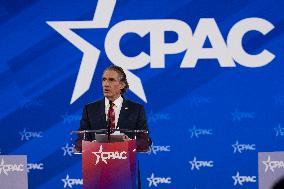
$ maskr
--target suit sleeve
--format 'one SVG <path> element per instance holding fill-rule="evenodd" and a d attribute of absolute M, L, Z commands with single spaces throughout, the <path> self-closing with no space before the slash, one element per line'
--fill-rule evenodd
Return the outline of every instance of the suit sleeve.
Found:
<path fill-rule="evenodd" d="M 88 115 L 87 106 L 84 106 L 83 112 L 82 115 L 80 122 L 80 128 L 78 130 L 80 131 L 85 130 L 89 130 L 90 128 L 90 123 Z"/>
<path fill-rule="evenodd" d="M 90 122 L 88 117 L 87 106 L 84 106 L 83 112 L 82 115 L 80 122 L 80 126 L 78 130 L 78 131 L 89 130 L 90 128 Z M 82 151 L 82 139 L 84 138 L 84 134 L 80 134 L 82 133 L 78 134 L 77 133 L 77 138 L 75 146 L 76 150 L 80 152 Z M 90 137 L 88 132 L 86 135 L 85 133 L 85 138 L 87 141 Z"/>
<path fill-rule="evenodd" d="M 148 130 L 148 126 L 146 116 L 145 110 L 143 106 L 140 106 L 139 114 L 138 119 L 137 126 L 135 127 L 139 130 Z"/>
<path fill-rule="evenodd" d="M 140 130 L 147 130 L 148 132 L 147 134 L 142 134 L 141 132 L 140 137 L 138 134 L 137 138 L 137 142 L 140 143 L 145 143 L 143 144 L 144 146 L 146 142 L 149 147 L 152 143 L 152 141 L 149 135 L 148 122 L 147 124 L 147 122 L 145 110 L 143 106 L 141 106 L 140 109 L 138 118 L 137 129 Z"/>

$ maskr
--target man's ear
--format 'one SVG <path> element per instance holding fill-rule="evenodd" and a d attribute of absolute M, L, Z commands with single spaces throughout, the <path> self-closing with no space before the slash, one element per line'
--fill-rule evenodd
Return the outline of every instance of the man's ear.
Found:
<path fill-rule="evenodd" d="M 125 83 L 123 82 L 121 82 L 121 86 L 120 89 L 123 89 L 125 87 Z"/>

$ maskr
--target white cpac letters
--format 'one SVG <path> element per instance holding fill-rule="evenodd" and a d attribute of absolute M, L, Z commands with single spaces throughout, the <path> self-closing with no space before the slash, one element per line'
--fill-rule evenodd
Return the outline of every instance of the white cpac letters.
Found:
<path fill-rule="evenodd" d="M 271 62 L 275 57 L 275 55 L 266 50 L 263 50 L 260 54 L 256 55 L 251 55 L 245 52 L 242 46 L 242 39 L 243 37 L 247 32 L 255 30 L 265 35 L 271 31 L 274 27 L 270 22 L 264 19 L 258 18 L 248 18 L 240 21 L 232 27 L 229 34 L 227 39 L 228 49 L 230 49 L 231 56 L 234 57 L 234 60 L 243 66 L 252 68 L 255 67 L 260 67 L 265 65 Z"/>
<path fill-rule="evenodd" d="M 265 35 L 271 31 L 274 27 L 269 21 L 259 18 L 250 18 L 244 19 L 236 23 L 231 29 L 227 38 L 227 45 L 222 35 L 217 24 L 213 18 L 201 18 L 193 35 L 191 28 L 183 21 L 173 19 L 161 20 L 128 20 L 120 22 L 111 28 L 107 35 L 105 42 L 105 51 L 111 61 L 117 65 L 129 70 L 138 69 L 143 67 L 150 63 L 151 68 L 165 68 L 165 55 L 170 54 L 176 54 L 186 50 L 184 58 L 180 66 L 182 68 L 193 68 L 196 66 L 198 59 L 218 59 L 219 63 L 221 67 L 236 67 L 234 60 L 241 65 L 247 67 L 261 67 L 271 62 L 275 56 L 267 50 L 264 49 L 260 54 L 254 55 L 248 54 L 244 49 L 242 45 L 242 40 L 245 34 L 250 31 L 257 31 Z M 143 52 L 134 57 L 129 57 L 122 53 L 120 47 L 120 40 L 126 33 L 135 33 L 142 37 L 149 33 L 150 33 L 150 55 Z M 173 43 L 165 43 L 164 40 L 166 31 L 171 31 L 177 33 L 178 39 Z M 202 48 L 207 37 L 211 44 L 212 48 Z"/>
<path fill-rule="evenodd" d="M 73 29 L 87 29 L 109 28 L 108 32 L 105 41 L 105 52 L 113 64 L 120 66 L 124 69 L 128 79 L 130 90 L 146 103 L 147 101 L 146 95 L 140 78 L 131 72 L 131 70 L 142 68 L 149 64 L 151 68 L 165 68 L 165 55 L 185 52 L 185 55 L 180 65 L 181 68 L 194 68 L 199 59 L 217 59 L 220 67 L 235 67 L 237 63 L 243 66 L 252 68 L 264 66 L 271 62 L 274 59 L 275 55 L 265 49 L 260 53 L 256 55 L 248 54 L 244 49 L 242 45 L 242 40 L 245 34 L 251 31 L 257 31 L 264 35 L 268 34 L 275 27 L 268 21 L 261 18 L 247 18 L 239 21 L 230 29 L 226 42 L 222 35 L 214 18 L 201 18 L 194 32 L 193 32 L 189 25 L 180 20 L 172 19 L 133 20 L 127 20 L 117 23 L 110 29 L 109 26 L 113 13 L 116 4 L 116 0 L 99 0 L 96 8 L 93 19 L 88 21 L 48 21 L 47 23 L 75 46 L 83 52 L 83 56 L 70 103 L 74 102 L 87 91 L 89 90 L 99 58 L 101 50 L 95 47 L 89 42 L 73 31 Z M 150 55 L 142 51 L 137 55 L 132 57 L 127 56 L 121 52 L 120 45 L 121 38 L 128 33 L 134 33 L 141 37 L 150 34 Z M 176 32 L 177 38 L 176 42 L 165 43 L 165 32 Z M 206 37 L 211 42 L 211 48 L 203 48 Z"/>
<path fill-rule="evenodd" d="M 141 68 L 145 66 L 150 62 L 152 68 L 165 68 L 165 54 L 176 54 L 181 52 L 187 49 L 188 43 L 191 43 L 192 37 L 192 32 L 189 26 L 185 22 L 178 20 L 168 19 L 170 20 L 129 20 L 120 22 L 111 28 L 106 37 L 105 44 L 105 50 L 110 60 L 117 65 L 130 70 L 135 69 Z M 129 57 L 123 54 L 120 49 L 120 41 L 123 36 L 128 33 L 135 33 L 142 37 L 143 37 L 150 32 L 150 51 L 151 55 L 149 55 L 144 52 L 142 52 L 138 55 L 134 57 Z M 178 40 L 173 43 L 164 43 L 164 35 L 165 31 L 172 31 L 176 32 L 178 36 Z"/>
<path fill-rule="evenodd" d="M 202 18 L 199 22 L 194 33 L 193 38 L 193 42 L 192 44 L 188 44 L 188 49 L 180 67 L 183 68 L 193 68 L 195 67 L 198 60 L 199 59 L 218 59 L 221 67 L 234 67 L 235 65 L 233 59 L 230 55 L 229 51 L 218 27 L 217 24 L 213 18 Z M 209 40 L 211 44 L 212 48 L 203 48 L 203 46 L 207 37 L 208 37 Z"/>

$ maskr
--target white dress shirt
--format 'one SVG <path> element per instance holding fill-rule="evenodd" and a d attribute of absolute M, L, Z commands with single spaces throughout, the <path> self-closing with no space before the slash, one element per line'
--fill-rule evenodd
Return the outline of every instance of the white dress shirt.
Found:
<path fill-rule="evenodd" d="M 121 108 L 122 107 L 123 99 L 120 95 L 119 98 L 118 98 L 112 103 L 114 104 L 113 107 L 115 115 L 115 129 L 120 129 L 116 127 L 118 126 L 117 125 L 118 121 Z M 108 120 L 108 111 L 110 106 L 109 103 L 109 101 L 106 97 L 105 100 L 105 108 L 106 120 Z"/>

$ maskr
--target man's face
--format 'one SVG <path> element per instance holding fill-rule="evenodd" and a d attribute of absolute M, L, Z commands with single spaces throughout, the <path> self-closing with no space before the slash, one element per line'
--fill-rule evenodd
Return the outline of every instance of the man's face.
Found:
<path fill-rule="evenodd" d="M 124 83 L 120 82 L 119 75 L 120 74 L 113 70 L 106 70 L 103 75 L 102 80 L 103 93 L 105 97 L 112 101 L 116 100 L 120 95 L 121 91 L 124 87 Z"/>

